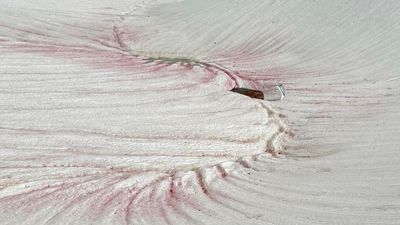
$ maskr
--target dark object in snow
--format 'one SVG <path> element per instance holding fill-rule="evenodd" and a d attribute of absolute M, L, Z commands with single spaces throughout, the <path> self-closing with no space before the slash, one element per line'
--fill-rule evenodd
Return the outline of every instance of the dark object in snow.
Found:
<path fill-rule="evenodd" d="M 262 91 L 255 90 L 244 88 L 235 88 L 230 91 L 245 95 L 252 98 L 263 99 L 264 99 L 264 95 Z"/>
<path fill-rule="evenodd" d="M 235 88 L 231 90 L 231 91 L 245 95 L 252 98 L 261 99 L 271 101 L 278 101 L 284 99 L 286 96 L 286 92 L 282 84 L 279 84 L 275 86 L 277 88 L 274 90 L 263 90 L 265 91 L 254 90 L 246 88 Z"/>

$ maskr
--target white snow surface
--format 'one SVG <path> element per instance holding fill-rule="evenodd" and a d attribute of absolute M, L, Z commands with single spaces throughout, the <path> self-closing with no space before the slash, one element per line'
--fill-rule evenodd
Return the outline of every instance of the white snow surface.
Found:
<path fill-rule="evenodd" d="M 0 0 L 0 225 L 61 224 L 281 224 L 400 224 L 400 1 L 358 0 L 354 1 L 202 0 L 165 1 L 113 0 L 60 1 L 40 0 Z M 283 101 L 271 102 L 250 98 L 229 91 L 235 84 L 265 90 L 281 82 L 289 95 Z"/>

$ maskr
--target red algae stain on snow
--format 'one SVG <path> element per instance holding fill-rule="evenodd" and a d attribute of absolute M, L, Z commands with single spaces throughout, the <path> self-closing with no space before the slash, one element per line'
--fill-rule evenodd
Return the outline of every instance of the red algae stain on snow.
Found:
<path fill-rule="evenodd" d="M 216 167 L 218 171 L 219 172 L 221 177 L 224 178 L 227 176 L 227 172 L 226 171 L 221 165 L 217 165 Z"/>
<path fill-rule="evenodd" d="M 33 212 L 49 205 L 56 205 L 55 214 L 48 218 L 49 223 L 57 217 L 72 210 L 84 211 L 86 215 L 92 218 L 107 217 L 110 213 L 117 214 L 125 224 L 132 224 L 136 217 L 146 218 L 163 217 L 168 225 L 173 222 L 168 218 L 168 212 L 173 212 L 189 220 L 193 219 L 180 208 L 187 206 L 196 209 L 203 209 L 198 203 L 199 195 L 225 207 L 234 209 L 222 201 L 221 198 L 236 200 L 235 198 L 215 191 L 207 185 L 206 177 L 201 168 L 185 171 L 178 171 L 182 173 L 190 173 L 193 177 L 193 184 L 189 185 L 183 183 L 182 174 L 172 173 L 168 171 L 151 171 L 159 174 L 158 178 L 148 181 L 141 181 L 137 183 L 126 184 L 129 179 L 139 174 L 128 169 L 117 169 L 105 170 L 99 165 L 97 173 L 89 173 L 71 178 L 67 177 L 59 184 L 48 185 L 2 198 L 0 198 L 0 204 L 9 206 L 10 213 L 15 210 Z M 148 62 L 148 56 L 140 56 L 130 52 L 128 47 L 125 43 L 126 40 L 133 41 L 140 39 L 140 35 L 132 31 L 127 31 L 115 26 L 113 30 L 113 36 L 117 46 L 107 46 L 103 45 L 99 48 L 85 46 L 77 47 L 65 45 L 56 45 L 49 43 L 31 43 L 5 44 L 8 51 L 42 55 L 47 57 L 58 58 L 89 67 L 96 70 L 110 70 L 132 74 L 133 79 L 152 79 L 161 76 L 178 76 L 183 77 L 192 73 L 199 68 L 201 72 L 199 80 L 204 83 L 210 83 L 218 76 L 222 75 L 228 78 L 224 88 L 228 90 L 239 85 L 239 81 L 246 81 L 251 87 L 260 87 L 264 81 L 277 80 L 284 72 L 283 70 L 269 71 L 264 72 L 258 71 L 254 73 L 238 68 L 227 68 L 222 65 L 210 62 L 194 61 L 193 64 L 170 60 L 175 63 L 165 62 L 161 59 Z M 218 164 L 210 166 L 214 167 L 219 179 L 226 179 L 230 175 L 222 165 Z M 255 169 L 245 160 L 238 160 L 237 164 L 247 169 Z M 266 151 L 276 157 L 276 151 L 269 140 Z M 218 156 L 231 160 L 232 155 L 226 153 Z M 251 143 L 255 140 L 237 141 L 241 144 Z M 238 59 L 246 60 L 247 55 L 240 55 Z M 215 156 L 204 153 L 204 157 Z M 164 157 L 179 156 L 168 154 Z M 143 77 L 137 74 L 146 74 Z M 191 87 L 188 85 L 182 88 Z"/>
<path fill-rule="evenodd" d="M 188 75 L 193 77 L 192 73 L 196 72 L 197 76 L 198 84 L 203 83 L 209 83 L 218 76 L 226 76 L 228 80 L 223 88 L 227 90 L 239 85 L 237 79 L 242 77 L 236 72 L 232 72 L 219 66 L 207 63 L 201 63 L 195 66 L 187 64 L 164 62 L 159 60 L 149 63 L 146 56 L 135 55 L 125 51 L 109 50 L 85 47 L 78 47 L 57 45 L 45 44 L 37 44 L 21 43 L 19 44 L 10 44 L 6 45 L 9 51 L 37 54 L 50 57 L 71 60 L 71 62 L 80 64 L 84 66 L 88 66 L 97 70 L 108 70 L 119 71 L 132 74 L 135 79 L 152 79 L 162 77 L 181 76 L 184 80 Z M 202 73 L 197 72 L 193 70 L 198 67 L 201 68 Z M 176 87 L 180 89 L 191 86 L 184 86 L 182 87 Z"/>

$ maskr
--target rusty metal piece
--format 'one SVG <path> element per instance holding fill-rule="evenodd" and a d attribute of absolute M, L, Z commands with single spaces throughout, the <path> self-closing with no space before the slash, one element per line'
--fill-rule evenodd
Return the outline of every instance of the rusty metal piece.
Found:
<path fill-rule="evenodd" d="M 244 88 L 235 88 L 230 91 L 245 95 L 252 98 L 263 99 L 264 99 L 264 95 L 262 91 L 255 90 Z"/>
<path fill-rule="evenodd" d="M 252 98 L 261 99 L 269 101 L 279 101 L 285 98 L 286 97 L 286 93 L 285 89 L 282 84 L 277 84 L 274 89 L 267 89 L 263 91 L 249 89 L 247 88 L 235 88 L 231 90 L 231 91 L 245 95 Z"/>

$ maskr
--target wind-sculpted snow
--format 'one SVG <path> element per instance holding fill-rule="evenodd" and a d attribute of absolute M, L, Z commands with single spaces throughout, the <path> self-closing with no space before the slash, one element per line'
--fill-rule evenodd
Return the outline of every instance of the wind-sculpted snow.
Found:
<path fill-rule="evenodd" d="M 399 139 L 400 60 L 400 4 L 395 1 L 318 1 L 314 2 L 294 1 L 124 1 L 14 1 L 4 0 L 0 13 L 0 224 L 290 224 L 397 224 L 400 219 Z M 272 89 L 281 82 L 289 95 L 281 102 L 271 102 L 254 99 L 229 91 L 235 87 L 247 87 L 273 94 Z"/>

